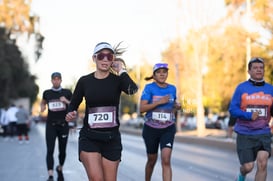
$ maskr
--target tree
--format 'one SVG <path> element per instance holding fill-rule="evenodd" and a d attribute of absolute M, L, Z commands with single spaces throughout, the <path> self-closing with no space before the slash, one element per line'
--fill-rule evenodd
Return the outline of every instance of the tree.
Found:
<path fill-rule="evenodd" d="M 17 38 L 25 34 L 27 35 L 28 39 L 32 36 L 33 34 L 35 39 L 34 40 L 36 45 L 34 48 L 34 54 L 36 61 L 38 61 L 41 55 L 43 48 L 42 43 L 43 45 L 44 36 L 40 33 L 39 26 L 39 16 L 35 15 L 30 12 L 31 4 L 31 0 L 25 1 L 27 0 L 4 0 L 0 1 L 0 26 L 5 27 L 6 31 L 10 38 L 16 41 Z"/>
<path fill-rule="evenodd" d="M 273 16 L 273 2 L 265 0 L 260 0 L 252 1 L 252 24 L 247 25 L 244 23 L 246 14 L 245 5 L 246 1 L 231 0 L 226 2 L 228 3 L 226 16 L 214 23 L 202 27 L 190 29 L 184 37 L 178 37 L 171 42 L 166 50 L 162 53 L 163 59 L 168 62 L 172 70 L 179 70 L 179 76 L 175 75 L 175 71 L 170 72 L 169 76 L 180 88 L 181 101 L 187 110 L 191 110 L 193 113 L 197 113 L 197 105 L 207 107 L 213 112 L 227 111 L 230 100 L 236 86 L 241 82 L 246 80 L 247 53 L 246 42 L 248 36 L 251 41 L 251 54 L 253 57 L 257 56 L 265 58 L 266 64 L 265 79 L 272 82 L 273 78 L 273 61 L 271 61 L 273 44 L 272 34 L 273 28 L 273 18 L 269 18 Z M 249 27 L 254 27 L 255 24 L 261 31 L 249 31 Z M 184 26 L 187 21 L 187 16 L 183 24 Z M 200 109 L 200 112 L 204 111 Z"/>
<path fill-rule="evenodd" d="M 2 0 L 0 3 L 0 20 L 1 24 L 5 26 L 6 30 L 10 33 L 17 34 L 26 33 L 31 34 L 35 32 L 35 25 L 37 18 L 36 20 L 37 17 L 30 15 L 30 8 L 31 0 L 28 1 L 24 0 Z"/>
<path fill-rule="evenodd" d="M 0 106 L 4 107 L 9 105 L 11 99 L 15 99 L 21 97 L 29 97 L 32 104 L 34 102 L 38 93 L 38 87 L 35 83 L 36 77 L 30 74 L 26 60 L 23 58 L 22 53 L 19 49 L 16 43 L 16 40 L 23 35 L 27 35 L 27 41 L 32 36 L 30 35 L 35 35 L 36 47 L 34 48 L 34 52 L 36 55 L 36 61 L 38 60 L 41 54 L 42 50 L 42 45 L 44 38 L 39 31 L 39 17 L 35 15 L 31 14 L 30 10 L 31 0 L 27 1 L 23 0 L 2 0 L 0 3 L 0 69 L 0 79 L 1 83 L 0 92 Z"/>
<path fill-rule="evenodd" d="M 273 47 L 273 18 L 272 20 L 273 14 L 273 2 L 269 0 L 257 0 L 253 3 L 253 7 L 252 10 L 254 19 L 260 24 L 263 29 L 264 30 L 260 33 L 264 35 L 269 35 L 266 37 L 262 36 L 262 37 L 258 39 L 255 43 L 261 46 L 262 51 L 262 55 L 266 60 L 266 72 L 265 77 L 272 85 L 273 83 L 273 63 L 272 59 Z M 264 41 L 262 41 L 266 38 L 268 40 Z"/>
<path fill-rule="evenodd" d="M 238 14 L 243 17 L 248 15 L 252 22 L 247 24 L 245 24 L 244 28 L 249 31 L 251 45 L 250 47 L 251 57 L 260 57 L 264 58 L 266 62 L 266 66 L 265 77 L 266 81 L 273 83 L 273 63 L 272 59 L 273 39 L 273 18 L 272 20 L 273 12 L 273 2 L 269 0 L 226 0 L 226 3 L 229 9 L 229 14 L 233 15 Z M 254 37 L 253 34 L 257 34 Z"/>
<path fill-rule="evenodd" d="M 262 27 L 252 18 L 252 23 L 245 23 L 246 17 L 245 1 L 229 1 L 227 16 L 220 20 L 215 26 L 210 38 L 209 51 L 210 49 L 208 63 L 209 70 L 207 74 L 204 78 L 205 85 L 207 85 L 204 93 L 207 97 L 208 105 L 218 112 L 228 110 L 228 105 L 235 88 L 235 86 L 241 82 L 246 80 L 248 56 L 246 39 L 249 38 L 251 43 L 250 46 L 252 58 L 256 56 L 263 57 L 266 61 L 267 66 L 271 64 L 268 57 L 267 45 L 261 42 L 263 36 L 265 31 L 254 31 L 252 27 Z M 256 11 L 257 7 L 252 2 L 252 11 Z M 270 69 L 267 67 L 265 79 L 270 78 L 267 75 Z"/>
<path fill-rule="evenodd" d="M 5 107 L 9 105 L 11 99 L 15 99 L 21 97 L 29 97 L 32 103 L 34 102 L 38 93 L 38 87 L 35 83 L 36 77 L 29 73 L 28 66 L 23 59 L 20 51 L 16 45 L 15 42 L 10 39 L 4 28 L 0 28 L 0 80 L 1 84 L 0 91 L 0 106 Z"/>
<path fill-rule="evenodd" d="M 179 1 L 179 7 L 180 7 L 179 11 L 183 11 L 184 15 L 180 17 L 183 24 L 187 23 L 186 27 L 189 27 L 188 33 L 186 34 L 185 39 L 188 46 L 184 50 L 184 59 L 190 62 L 191 67 L 188 69 L 191 71 L 191 75 L 190 79 L 193 81 L 189 88 L 192 89 L 193 99 L 196 104 L 197 126 L 198 136 L 203 136 L 205 128 L 204 114 L 203 97 L 203 68 L 206 62 L 207 58 L 208 48 L 207 50 L 208 38 L 207 36 L 208 30 L 207 28 L 210 23 L 208 18 L 213 9 L 207 10 L 212 7 L 200 9 L 208 4 L 204 1 L 194 1 L 194 2 L 199 4 L 199 6 L 193 6 L 193 1 L 184 1 L 182 2 Z M 174 53 L 174 58 L 175 64 L 173 65 L 177 66 L 178 55 Z M 176 45 L 179 47 L 179 43 Z M 203 10 L 206 9 L 207 11 Z M 189 78 L 189 76 L 186 77 Z"/>

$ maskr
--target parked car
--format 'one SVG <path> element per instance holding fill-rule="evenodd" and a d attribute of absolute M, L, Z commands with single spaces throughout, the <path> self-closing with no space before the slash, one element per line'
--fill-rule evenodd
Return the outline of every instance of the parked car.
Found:
<path fill-rule="evenodd" d="M 136 117 L 138 118 L 133 118 L 128 120 L 126 124 L 129 126 L 131 126 L 137 128 L 142 128 L 144 124 L 144 118 L 142 117 Z"/>

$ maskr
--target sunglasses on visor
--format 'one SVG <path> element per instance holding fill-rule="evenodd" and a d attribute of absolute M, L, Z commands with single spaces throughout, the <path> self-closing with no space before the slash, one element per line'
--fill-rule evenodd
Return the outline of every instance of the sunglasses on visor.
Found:
<path fill-rule="evenodd" d="M 250 63 L 256 62 L 260 62 L 263 63 L 265 61 L 263 59 L 258 57 L 256 57 L 252 58 L 249 62 Z"/>
<path fill-rule="evenodd" d="M 104 60 L 105 56 L 106 57 L 108 61 L 113 61 L 114 59 L 114 55 L 111 53 L 101 53 L 103 52 L 95 54 L 96 59 L 100 61 Z"/>

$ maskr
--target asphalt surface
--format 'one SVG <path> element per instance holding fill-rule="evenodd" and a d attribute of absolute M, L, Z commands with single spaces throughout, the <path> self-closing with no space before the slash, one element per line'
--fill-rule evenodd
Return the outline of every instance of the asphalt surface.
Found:
<path fill-rule="evenodd" d="M 45 159 L 46 151 L 44 133 L 44 126 L 39 125 L 33 125 L 30 132 L 30 142 L 28 143 L 19 144 L 18 139 L 10 140 L 6 140 L 0 135 L 0 181 L 44 181 L 48 178 Z M 226 149 L 235 150 L 235 141 L 231 142 L 227 142 L 225 137 L 226 133 L 225 130 L 206 130 L 206 134 L 204 137 L 200 137 L 196 136 L 196 131 L 183 131 L 176 134 L 175 141 L 180 142 L 191 144 L 204 144 L 204 145 L 217 147 L 221 149 Z M 67 157 L 66 162 L 70 162 L 66 166 L 65 170 L 69 170 L 69 173 L 63 173 L 68 176 L 69 176 L 69 180 L 87 180 L 85 172 L 82 164 L 78 161 L 77 156 L 78 155 L 77 151 L 73 151 L 77 146 L 77 140 L 78 136 L 76 134 L 69 137 L 69 143 L 68 151 L 69 155 Z M 141 134 L 141 129 L 136 129 L 132 127 L 121 126 L 120 130 L 124 133 L 134 134 L 139 135 Z M 55 155 L 55 163 L 58 159 L 56 153 Z M 58 143 L 55 147 L 57 150 Z M 57 176 L 55 172 L 55 180 Z M 57 152 L 55 149 L 55 153 Z"/>
<path fill-rule="evenodd" d="M 233 137 L 231 140 L 226 138 L 227 132 L 226 134 L 226 130 L 216 129 L 206 129 L 202 137 L 198 136 L 198 134 L 196 130 L 180 130 L 182 131 L 176 133 L 175 140 L 175 141 L 190 144 L 194 144 L 210 146 L 221 149 L 227 149 L 232 151 L 236 151 L 236 133 L 233 133 Z M 140 135 L 141 135 L 141 129 L 137 129 L 132 127 L 125 126 L 121 126 L 120 129 L 122 132 L 131 134 Z M 272 142 L 272 149 L 273 147 L 273 140 Z M 273 148 L 271 154 L 273 155 Z"/>

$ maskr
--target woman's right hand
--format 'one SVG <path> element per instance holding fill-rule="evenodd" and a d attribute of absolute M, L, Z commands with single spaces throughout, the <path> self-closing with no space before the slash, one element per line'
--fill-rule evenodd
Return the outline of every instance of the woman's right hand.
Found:
<path fill-rule="evenodd" d="M 67 122 L 69 122 L 75 120 L 77 116 L 77 111 L 71 111 L 73 112 L 69 112 L 67 113 L 65 118 Z"/>
<path fill-rule="evenodd" d="M 166 95 L 164 96 L 158 101 L 160 105 L 163 104 L 165 104 L 169 102 L 170 96 L 171 95 Z"/>
<path fill-rule="evenodd" d="M 117 74 L 120 70 L 120 66 L 121 67 L 120 63 L 122 62 L 118 61 L 114 61 L 111 66 L 111 67 Z"/>

